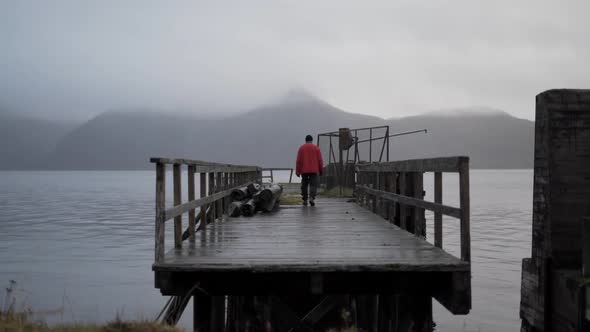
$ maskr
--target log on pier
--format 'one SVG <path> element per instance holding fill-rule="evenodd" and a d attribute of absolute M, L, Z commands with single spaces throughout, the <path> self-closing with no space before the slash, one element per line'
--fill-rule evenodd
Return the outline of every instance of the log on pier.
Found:
<path fill-rule="evenodd" d="M 268 212 L 272 211 L 279 200 L 283 190 L 282 186 L 278 184 L 272 184 L 272 185 L 262 190 L 257 196 L 257 204 L 261 210 Z"/>
<path fill-rule="evenodd" d="M 241 214 L 241 209 L 243 202 L 241 201 L 235 201 L 231 203 L 229 207 L 228 213 L 230 217 L 239 217 Z"/>
<path fill-rule="evenodd" d="M 247 187 L 236 189 L 232 193 L 232 199 L 234 200 L 230 205 L 228 214 L 232 217 L 237 217 L 241 215 L 246 216 L 253 216 L 258 211 L 271 212 L 278 203 L 283 189 L 279 184 L 271 184 L 263 188 L 258 184 L 251 184 Z"/>
<path fill-rule="evenodd" d="M 243 188 L 238 188 L 233 190 L 231 194 L 231 197 L 233 201 L 242 201 L 250 197 L 251 197 L 251 193 L 249 192 L 248 187 L 241 187 Z"/>
<path fill-rule="evenodd" d="M 242 216 L 252 216 L 255 214 L 256 210 L 256 204 L 254 200 L 255 199 L 250 199 L 247 201 L 242 203 L 240 208 Z"/>
<path fill-rule="evenodd" d="M 254 195 L 259 192 L 261 188 L 260 184 L 254 183 L 252 183 L 247 186 L 247 191 L 249 195 Z"/>

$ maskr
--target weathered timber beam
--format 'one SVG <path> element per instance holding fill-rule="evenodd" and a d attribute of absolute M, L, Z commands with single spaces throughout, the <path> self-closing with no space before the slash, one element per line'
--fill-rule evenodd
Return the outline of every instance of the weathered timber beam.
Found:
<path fill-rule="evenodd" d="M 206 197 L 184 203 L 182 204 L 166 210 L 164 213 L 164 219 L 165 221 L 180 215 L 193 209 L 203 206 L 203 205 L 212 203 L 220 199 L 231 195 L 232 191 L 235 189 L 243 187 L 242 185 L 219 192 L 215 193 Z"/>
<path fill-rule="evenodd" d="M 374 195 L 383 199 L 394 201 L 402 204 L 422 208 L 431 211 L 436 212 L 459 219 L 461 218 L 461 209 L 444 205 L 431 202 L 411 197 L 379 190 L 369 188 L 365 186 L 357 185 L 357 190 L 362 191 L 370 195 Z"/>
<path fill-rule="evenodd" d="M 356 169 L 360 172 L 441 172 L 459 172 L 461 165 L 465 162 L 469 160 L 469 158 L 465 156 L 458 156 L 454 157 L 447 157 L 424 159 L 418 159 L 398 161 L 363 164 L 358 164 Z"/>

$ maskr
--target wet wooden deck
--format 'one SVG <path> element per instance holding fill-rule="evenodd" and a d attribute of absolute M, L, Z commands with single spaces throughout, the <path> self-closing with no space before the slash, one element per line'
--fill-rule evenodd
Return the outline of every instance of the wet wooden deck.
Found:
<path fill-rule="evenodd" d="M 190 292 L 195 283 L 209 294 L 227 295 L 262 294 L 365 294 L 376 293 L 433 296 L 454 314 L 466 314 L 470 308 L 470 264 L 455 257 L 389 222 L 371 211 L 345 199 L 319 198 L 316 207 L 284 206 L 274 213 L 258 214 L 253 217 L 231 218 L 209 224 L 206 231 L 197 233 L 196 241 L 178 249 L 169 250 L 161 261 L 152 265 L 156 275 L 156 287 L 165 295 L 182 295 Z"/>
<path fill-rule="evenodd" d="M 316 207 L 286 206 L 273 213 L 247 217 L 231 218 L 210 224 L 205 232 L 198 234 L 195 243 L 182 248 L 169 251 L 162 262 L 153 265 L 155 271 L 214 272 L 335 272 L 339 271 L 418 272 L 469 271 L 469 264 L 388 222 L 376 214 L 344 199 L 319 198 Z"/>

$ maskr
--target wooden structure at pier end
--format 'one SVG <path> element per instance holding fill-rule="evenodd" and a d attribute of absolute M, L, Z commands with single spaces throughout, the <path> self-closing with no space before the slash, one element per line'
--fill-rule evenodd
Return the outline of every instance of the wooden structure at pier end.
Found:
<path fill-rule="evenodd" d="M 317 207 L 285 206 L 269 213 L 259 213 L 252 217 L 226 217 L 232 190 L 262 180 L 262 167 L 231 165 L 183 159 L 151 158 L 156 167 L 155 260 L 153 267 L 156 288 L 170 298 L 162 314 L 164 322 L 175 325 L 192 298 L 194 331 L 322 331 L 355 327 L 360 331 L 424 332 L 433 331 L 432 302 L 433 297 L 453 314 L 467 315 L 471 308 L 469 161 L 467 157 L 440 158 L 358 164 L 356 169 L 355 198 L 319 198 Z M 443 250 L 443 215 L 460 224 L 460 258 Z M 454 206 L 443 205 L 443 176 L 445 172 L 459 174 L 460 205 Z M 424 200 L 424 172 L 434 173 L 434 202 Z M 434 242 L 426 242 L 425 210 L 434 211 Z M 166 167 L 172 168 L 173 206 L 166 207 Z M 165 234 L 165 225 L 172 221 L 174 232 Z M 173 245 L 165 246 L 167 237 L 173 238 Z M 182 192 L 188 192 L 188 198 L 183 201 Z M 188 191 L 181 190 L 184 180 Z"/>
<path fill-rule="evenodd" d="M 590 179 L 590 90 L 551 90 L 539 94 L 536 98 L 535 150 L 534 173 L 532 250 L 531 258 L 524 259 L 522 265 L 522 281 L 520 314 L 523 332 L 553 331 L 558 332 L 590 331 L 589 319 L 590 289 L 590 225 Z"/>

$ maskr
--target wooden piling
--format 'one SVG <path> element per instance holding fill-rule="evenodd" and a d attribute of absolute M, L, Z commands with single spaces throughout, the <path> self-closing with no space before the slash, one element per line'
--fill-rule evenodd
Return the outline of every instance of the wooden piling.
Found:
<path fill-rule="evenodd" d="M 193 295 L 193 332 L 208 332 L 212 331 L 210 322 L 211 318 L 211 297 L 198 292 Z"/>

